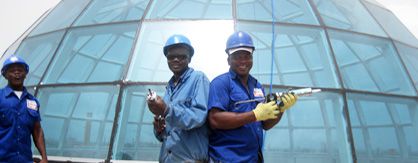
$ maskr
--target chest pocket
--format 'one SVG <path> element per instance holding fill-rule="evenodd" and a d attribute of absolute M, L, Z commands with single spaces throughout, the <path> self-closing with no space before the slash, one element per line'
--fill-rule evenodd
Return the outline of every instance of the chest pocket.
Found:
<path fill-rule="evenodd" d="M 11 117 L 12 118 L 11 112 L 10 109 L 0 109 L 0 124 L 2 127 L 6 127 L 11 126 L 13 121 L 12 121 Z"/>

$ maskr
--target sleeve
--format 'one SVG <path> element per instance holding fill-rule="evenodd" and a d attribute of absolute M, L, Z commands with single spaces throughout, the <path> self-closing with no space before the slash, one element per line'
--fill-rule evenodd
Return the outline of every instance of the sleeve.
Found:
<path fill-rule="evenodd" d="M 229 91 L 228 86 L 225 81 L 224 81 L 219 78 L 215 78 L 210 84 L 209 98 L 208 102 L 208 106 L 209 110 L 216 108 L 221 110 L 226 111 L 228 110 L 229 100 L 230 99 L 229 95 Z"/>
<path fill-rule="evenodd" d="M 190 91 L 191 95 L 186 98 L 184 102 L 180 103 L 172 103 L 167 106 L 167 112 L 166 121 L 179 128 L 185 130 L 189 130 L 200 127 L 205 124 L 208 111 L 207 104 L 209 89 L 209 81 L 207 77 L 203 73 L 199 73 L 200 75 L 194 79 L 193 85 Z M 175 107 L 177 109 L 171 109 Z"/>

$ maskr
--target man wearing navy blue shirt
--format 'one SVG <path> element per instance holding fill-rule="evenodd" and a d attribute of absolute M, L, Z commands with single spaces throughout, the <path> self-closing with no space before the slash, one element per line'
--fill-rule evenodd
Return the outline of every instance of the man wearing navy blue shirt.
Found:
<path fill-rule="evenodd" d="M 208 105 L 209 111 L 208 120 L 212 131 L 209 137 L 209 152 L 210 162 L 231 162 L 236 163 L 240 162 L 251 163 L 263 162 L 262 150 L 263 136 L 263 130 L 268 130 L 278 123 L 282 116 L 284 111 L 292 106 L 296 101 L 297 97 L 291 94 L 287 94 L 280 98 L 283 104 L 277 106 L 275 101 L 264 103 L 264 91 L 260 83 L 253 77 L 249 73 L 253 64 L 253 56 L 254 46 L 251 38 L 247 33 L 238 31 L 234 33 L 228 38 L 226 50 L 225 50 L 228 55 L 229 72 L 220 75 L 210 82 L 210 88 Z"/>
<path fill-rule="evenodd" d="M 40 162 L 44 163 L 48 162 L 46 152 L 44 140 L 43 130 L 40 123 L 39 104 L 38 100 L 25 89 L 24 82 L 26 75 L 29 71 L 29 66 L 24 60 L 16 56 L 12 56 L 6 59 L 1 70 L 2 75 L 8 80 L 8 85 L 2 89 L 0 89 L 0 119 L 1 117 L 0 126 L 0 162 L 15 163 L 33 163 L 31 147 L 31 136 L 42 158 Z"/>
<path fill-rule="evenodd" d="M 209 88 L 209 81 L 205 74 L 199 71 L 194 70 L 188 66 L 194 53 L 194 50 L 190 43 L 189 39 L 182 35 L 173 35 L 167 41 L 163 51 L 167 59 L 168 67 L 173 73 L 173 77 L 169 80 L 164 97 L 156 96 L 150 96 L 147 100 L 148 106 L 151 112 L 155 115 L 154 120 L 154 133 L 157 139 L 163 143 L 160 152 L 159 162 L 171 163 L 184 162 L 207 162 L 208 158 L 208 131 L 206 123 L 207 113 L 207 104 Z"/>

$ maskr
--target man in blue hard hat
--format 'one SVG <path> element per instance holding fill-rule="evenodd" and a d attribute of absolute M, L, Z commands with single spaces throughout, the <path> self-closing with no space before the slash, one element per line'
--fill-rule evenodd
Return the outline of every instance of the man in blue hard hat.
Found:
<path fill-rule="evenodd" d="M 24 86 L 24 81 L 29 70 L 28 64 L 21 58 L 17 56 L 11 56 L 5 60 L 1 72 L 4 78 L 8 80 L 8 85 L 1 89 L 0 90 L 0 119 L 1 117 L 0 126 L 0 162 L 17 163 L 33 163 L 31 147 L 31 136 L 42 158 L 40 162 L 44 163 L 48 162 L 46 153 L 43 130 L 40 123 L 39 102 L 34 96 L 30 94 Z"/>
<path fill-rule="evenodd" d="M 207 162 L 208 158 L 208 129 L 206 124 L 207 112 L 207 104 L 209 88 L 209 81 L 205 74 L 192 68 L 188 67 L 194 53 L 194 50 L 188 38 L 182 35 L 172 35 L 167 41 L 163 49 L 163 52 L 167 59 L 168 67 L 174 73 L 169 81 L 163 98 L 157 96 L 153 98 L 151 97 L 147 99 L 148 106 L 151 112 L 155 115 L 154 120 L 154 133 L 158 140 L 163 142 L 160 153 L 159 162 Z"/>
<path fill-rule="evenodd" d="M 280 99 L 284 104 L 277 105 L 274 100 L 268 103 L 262 103 L 265 94 L 261 85 L 254 77 L 249 74 L 253 64 L 253 53 L 255 49 L 252 39 L 249 34 L 239 31 L 234 33 L 228 38 L 225 52 L 229 55 L 227 60 L 230 67 L 229 72 L 220 75 L 211 81 L 208 104 L 209 112 L 208 119 L 210 127 L 212 131 L 209 137 L 209 152 L 210 162 L 232 162 L 236 163 L 241 162 L 263 162 L 262 148 L 263 138 L 263 130 L 268 130 L 278 123 L 282 116 L 284 111 L 292 106 L 297 101 L 297 96 L 290 94 L 286 94 Z M 262 99 L 259 102 L 253 99 Z"/>

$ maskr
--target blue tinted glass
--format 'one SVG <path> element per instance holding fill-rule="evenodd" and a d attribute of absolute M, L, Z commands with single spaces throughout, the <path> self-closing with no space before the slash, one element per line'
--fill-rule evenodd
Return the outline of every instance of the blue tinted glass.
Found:
<path fill-rule="evenodd" d="M 365 90 L 369 91 L 391 93 L 409 95 L 415 95 L 416 93 L 409 78 L 406 74 L 404 69 L 400 62 L 399 57 L 397 56 L 392 44 L 387 40 L 358 35 L 350 33 L 343 33 L 335 31 L 329 31 L 329 34 L 333 48 L 342 77 L 343 78 L 345 87 L 352 89 Z"/>
<path fill-rule="evenodd" d="M 148 4 L 149 0 L 138 0 L 134 1 L 118 0 L 95 0 L 89 7 L 83 15 L 76 21 L 76 25 L 97 24 L 103 23 L 123 21 L 134 20 L 140 20 Z"/>
<path fill-rule="evenodd" d="M 359 162 L 416 162 L 418 157 L 418 140 L 416 139 L 418 136 L 418 127 L 417 123 L 418 113 L 418 104 L 416 100 L 360 94 L 349 93 L 347 96 L 348 101 L 348 108 L 351 122 L 356 153 Z"/>
<path fill-rule="evenodd" d="M 264 146 L 264 156 L 266 162 L 294 162 L 293 160 L 300 160 L 295 162 L 322 163 L 351 162 L 351 151 L 349 151 L 349 144 L 347 140 L 346 125 L 343 116 L 343 103 L 341 95 L 335 93 L 321 92 L 308 97 L 299 97 L 298 101 L 290 110 L 286 111 L 281 120 L 275 127 L 267 131 Z"/>
<path fill-rule="evenodd" d="M 49 155 L 72 157 L 70 156 L 106 159 L 114 118 L 108 115 L 114 115 L 118 92 L 118 86 L 78 86 L 76 87 L 65 87 L 43 88 L 39 90 L 38 98 L 40 102 L 41 108 L 42 125 L 44 130 L 47 150 Z"/>
<path fill-rule="evenodd" d="M 119 126 L 116 138 L 115 147 L 113 150 L 113 158 L 117 160 L 135 160 L 154 161 L 158 159 L 161 144 L 155 137 L 153 131 L 153 124 L 152 124 L 154 115 L 149 110 L 146 101 L 146 97 L 149 89 L 156 91 L 157 95 L 164 96 L 165 89 L 165 85 L 155 86 L 157 85 L 145 85 L 141 86 L 135 86 L 127 87 L 123 94 L 123 104 L 121 112 L 119 116 L 120 117 Z"/>
<path fill-rule="evenodd" d="M 56 57 L 53 61 L 44 81 L 47 83 L 98 82 L 120 80 L 130 53 L 137 27 L 137 23 L 126 24 L 110 25 L 92 28 L 78 28 L 70 31 L 67 35 L 63 42 L 63 46 L 59 50 Z"/>
<path fill-rule="evenodd" d="M 413 81 L 416 88 L 418 88 L 418 48 L 414 48 L 409 46 L 403 45 L 405 44 L 397 43 L 395 41 L 395 45 L 403 61 L 404 62 L 409 73 L 412 78 Z"/>
<path fill-rule="evenodd" d="M 232 19 L 232 8 L 231 1 L 219 0 L 204 1 L 200 0 L 154 0 L 152 5 L 146 17 L 148 19 L 157 19 L 161 18 L 168 19 Z"/>
<path fill-rule="evenodd" d="M 44 19 L 42 21 L 30 34 L 31 36 L 51 31 L 59 29 L 65 28 L 71 25 L 77 17 L 82 11 L 85 7 L 85 6 L 89 4 L 90 0 L 64 0 L 66 1 L 61 1 L 48 16 Z"/>
<path fill-rule="evenodd" d="M 61 32 L 56 32 L 45 35 L 29 38 L 23 41 L 21 45 L 15 54 L 21 56 L 28 64 L 30 68 L 29 74 L 26 76 L 25 85 L 34 85 L 38 84 L 40 80 L 46 69 L 46 68 L 55 52 L 58 45 L 64 33 L 63 31 L 59 31 Z"/>
<path fill-rule="evenodd" d="M 182 34 L 189 38 L 194 49 L 195 53 L 189 65 L 189 67 L 205 72 L 209 79 L 211 79 L 220 74 L 228 71 L 227 56 L 225 52 L 225 45 L 227 38 L 233 31 L 233 21 L 174 21 L 172 22 L 168 21 L 166 22 L 144 22 L 138 39 L 128 74 L 128 80 L 133 81 L 147 81 L 166 82 L 171 78 L 172 74 L 167 65 L 167 61 L 163 53 L 163 47 L 167 39 L 174 34 Z M 209 31 L 217 31 L 215 32 L 207 32 Z"/>
<path fill-rule="evenodd" d="M 376 35 L 386 37 L 386 35 L 379 25 L 378 25 L 374 19 L 368 12 L 364 6 L 357 0 L 343 0 L 345 1 L 337 0 L 314 0 L 320 14 L 324 22 L 328 26 L 343 29 L 364 33 Z"/>
<path fill-rule="evenodd" d="M 414 36 L 403 24 L 396 16 L 387 9 L 385 9 L 369 3 L 364 3 L 366 7 L 367 7 L 377 20 L 382 26 L 389 36 L 394 39 L 402 42 L 408 44 L 418 47 L 418 40 Z"/>
<path fill-rule="evenodd" d="M 307 24 L 311 24 L 320 25 L 315 17 L 313 12 L 308 3 L 307 0 L 275 0 L 274 3 L 274 9 L 275 21 L 280 22 L 296 23 Z M 240 19 L 270 21 L 272 21 L 272 13 L 271 0 L 249 0 L 245 1 L 237 1 L 237 17 Z"/>
<path fill-rule="evenodd" d="M 328 47 L 322 29 L 304 27 L 290 26 L 285 26 L 281 25 L 276 28 L 275 45 L 275 56 L 273 72 L 271 70 L 271 40 L 272 34 L 271 29 L 271 25 L 264 24 L 249 24 L 239 23 L 238 26 L 240 30 L 249 32 L 252 37 L 256 49 L 253 55 L 253 66 L 251 72 L 261 83 L 268 84 L 270 83 L 270 75 L 273 73 L 273 84 L 282 84 L 299 86 L 332 87 L 340 87 L 330 56 Z"/>

